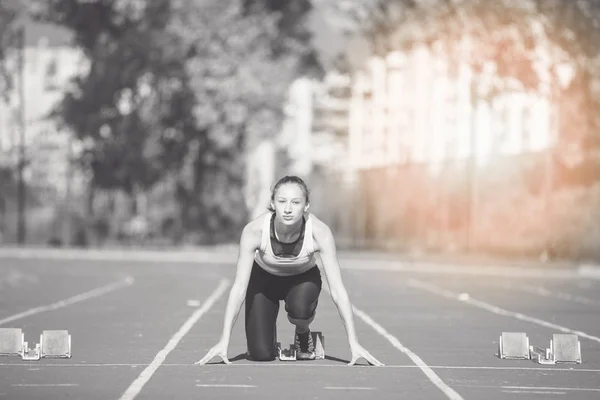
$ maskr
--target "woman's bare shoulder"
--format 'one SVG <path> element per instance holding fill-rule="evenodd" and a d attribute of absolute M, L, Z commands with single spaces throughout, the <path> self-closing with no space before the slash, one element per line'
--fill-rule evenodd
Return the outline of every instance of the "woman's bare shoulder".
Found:
<path fill-rule="evenodd" d="M 317 236 L 321 236 L 331 234 L 331 231 L 328 225 L 320 219 L 315 215 L 311 213 L 308 217 L 312 220 L 313 232 L 313 233 L 319 235 Z"/>
<path fill-rule="evenodd" d="M 324 248 L 330 248 L 331 246 L 335 246 L 331 229 L 328 225 L 313 214 L 310 214 L 310 218 L 312 221 L 312 235 L 315 242 L 315 250 L 320 252 Z"/>
<path fill-rule="evenodd" d="M 248 222 L 245 226 L 242 233 L 242 239 L 254 243 L 258 241 L 259 244 L 262 236 L 262 231 L 266 215 L 271 213 L 264 213 L 256 218 Z"/>

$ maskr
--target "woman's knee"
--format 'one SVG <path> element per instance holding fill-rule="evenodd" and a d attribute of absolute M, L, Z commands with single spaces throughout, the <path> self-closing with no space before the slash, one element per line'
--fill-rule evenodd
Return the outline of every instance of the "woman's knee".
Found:
<path fill-rule="evenodd" d="M 303 303 L 291 303 L 286 305 L 286 310 L 289 318 L 300 320 L 309 320 L 313 318 L 315 313 L 317 302 L 309 304 Z"/>

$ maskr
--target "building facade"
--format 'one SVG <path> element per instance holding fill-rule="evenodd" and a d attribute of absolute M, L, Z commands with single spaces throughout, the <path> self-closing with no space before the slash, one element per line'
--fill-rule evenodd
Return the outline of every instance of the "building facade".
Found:
<path fill-rule="evenodd" d="M 553 105 L 553 92 L 549 76 L 550 60 L 541 56 L 537 63 L 540 90 L 526 90 L 518 81 L 497 77 L 494 63 L 488 62 L 476 76 L 469 61 L 467 45 L 463 54 L 448 55 L 432 46 L 422 44 L 409 50 L 391 52 L 382 57 L 371 57 L 362 69 L 353 74 L 348 120 L 348 182 L 352 199 L 343 219 L 351 221 L 345 230 L 354 245 L 405 249 L 429 247 L 459 248 L 471 246 L 474 235 L 480 240 L 501 231 L 484 232 L 483 226 L 493 227 L 499 217 L 488 217 L 509 204 L 499 205 L 498 199 L 511 196 L 528 166 L 536 163 L 538 181 L 545 181 L 545 173 L 539 161 L 554 148 L 557 140 L 557 110 Z"/>
<path fill-rule="evenodd" d="M 451 71 L 447 58 L 422 45 L 408 52 L 391 52 L 385 57 L 375 57 L 369 60 L 367 69 L 360 71 L 354 76 L 350 115 L 349 144 L 352 168 L 361 170 L 407 163 L 427 163 L 435 171 L 446 160 L 457 160 L 475 157 L 480 165 L 485 165 L 493 155 L 505 155 L 541 151 L 548 148 L 555 138 L 551 128 L 552 113 L 550 97 L 537 93 L 530 93 L 518 87 L 509 88 L 489 101 L 478 96 L 478 89 L 474 85 L 484 85 L 486 79 L 495 79 L 492 75 L 474 78 L 471 68 L 466 61 L 460 64 L 457 71 Z"/>

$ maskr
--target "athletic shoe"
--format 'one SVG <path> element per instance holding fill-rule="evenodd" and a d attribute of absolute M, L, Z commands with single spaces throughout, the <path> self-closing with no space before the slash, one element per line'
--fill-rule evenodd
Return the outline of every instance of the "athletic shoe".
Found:
<path fill-rule="evenodd" d="M 316 357 L 314 345 L 312 337 L 310 330 L 306 332 L 300 334 L 295 332 L 295 340 L 296 360 L 314 360 Z"/>

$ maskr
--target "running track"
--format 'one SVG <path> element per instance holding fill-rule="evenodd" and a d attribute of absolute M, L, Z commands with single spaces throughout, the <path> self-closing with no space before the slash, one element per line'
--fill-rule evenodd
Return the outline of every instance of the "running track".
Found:
<path fill-rule="evenodd" d="M 553 268 L 416 264 L 398 263 L 361 254 L 341 255 L 343 277 L 353 303 L 359 340 L 374 356 L 385 363 L 384 367 L 346 366 L 349 354 L 344 328 L 326 290 L 321 295 L 317 316 L 311 328 L 325 333 L 327 359 L 310 362 L 286 362 L 255 363 L 244 359 L 243 310 L 234 328 L 228 355 L 233 362 L 229 367 L 217 361 L 205 366 L 194 365 L 219 338 L 228 291 L 234 275 L 234 251 L 185 253 L 41 251 L 0 249 L 0 327 L 22 327 L 28 342 L 36 344 L 43 329 L 68 329 L 72 336 L 72 359 L 26 362 L 14 357 L 0 357 L 0 400 L 69 399 L 256 399 L 339 399 L 363 399 L 368 395 L 383 399 L 600 399 L 600 280 L 567 268 Z M 532 344 L 547 347 L 553 332 L 578 332 L 583 356 L 583 364 L 538 365 L 528 360 L 500 360 L 495 356 L 502 331 L 526 332 Z M 278 330 L 279 340 L 287 345 L 292 339 L 292 329 L 281 310 Z M 184 261 L 185 256 L 193 256 L 193 262 Z"/>

